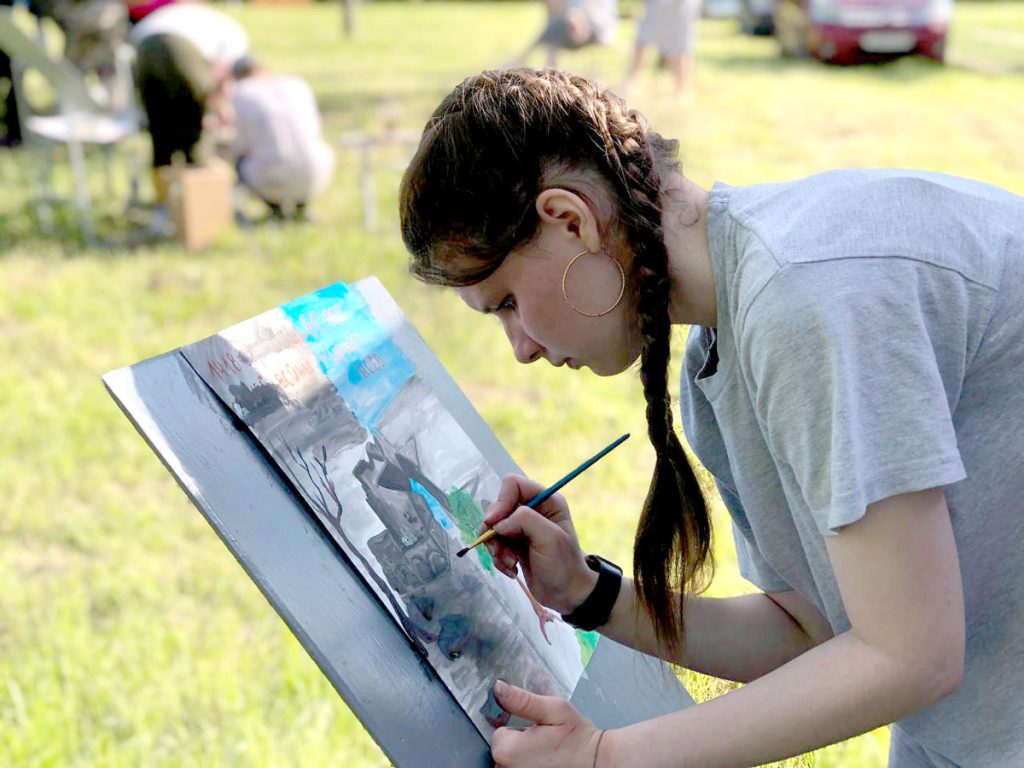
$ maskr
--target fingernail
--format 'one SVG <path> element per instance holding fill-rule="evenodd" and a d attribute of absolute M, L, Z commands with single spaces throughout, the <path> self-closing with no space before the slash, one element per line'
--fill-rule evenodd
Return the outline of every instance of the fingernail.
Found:
<path fill-rule="evenodd" d="M 494 687 L 494 691 L 496 695 L 501 696 L 505 694 L 508 690 L 508 685 L 503 681 L 499 679 L 495 681 Z"/>

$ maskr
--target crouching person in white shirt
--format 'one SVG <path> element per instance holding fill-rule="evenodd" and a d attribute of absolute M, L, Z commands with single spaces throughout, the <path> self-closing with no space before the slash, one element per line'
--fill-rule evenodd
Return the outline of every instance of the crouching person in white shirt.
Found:
<path fill-rule="evenodd" d="M 232 94 L 235 129 L 233 152 L 240 181 L 267 204 L 273 219 L 306 219 L 307 205 L 327 187 L 334 171 L 335 157 L 333 150 L 322 138 L 320 116 L 311 87 L 300 77 L 271 72 L 247 55 L 234 64 L 232 73 L 236 81 Z"/>

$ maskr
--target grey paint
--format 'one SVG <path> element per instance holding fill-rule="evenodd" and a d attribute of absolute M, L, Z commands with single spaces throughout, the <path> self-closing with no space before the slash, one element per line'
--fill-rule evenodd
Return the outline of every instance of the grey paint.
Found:
<path fill-rule="evenodd" d="M 387 327 L 394 342 L 415 368 L 417 376 L 425 382 L 429 382 L 430 389 L 480 451 L 488 460 L 499 476 L 521 471 L 490 428 L 475 409 L 412 324 L 408 322 L 398 306 L 379 281 L 375 278 L 367 278 L 354 283 L 372 308 L 375 319 L 383 326 Z"/>
<path fill-rule="evenodd" d="M 412 646 L 253 438 L 197 376 L 177 351 L 106 374 L 103 381 L 121 408 L 150 445 L 387 756 L 396 766 L 490 766 L 488 745 L 426 662 L 422 661 Z M 615 727 L 673 711 L 693 702 L 665 665 L 602 638 L 573 698 L 574 705 L 601 727 Z M 472 437 L 496 440 L 481 420 L 482 432 Z"/>

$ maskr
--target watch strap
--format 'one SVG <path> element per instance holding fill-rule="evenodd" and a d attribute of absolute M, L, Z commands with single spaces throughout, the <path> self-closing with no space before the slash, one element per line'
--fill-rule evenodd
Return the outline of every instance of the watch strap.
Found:
<path fill-rule="evenodd" d="M 614 563 L 598 555 L 587 555 L 585 560 L 588 566 L 598 574 L 598 580 L 590 595 L 574 611 L 561 615 L 564 621 L 582 630 L 591 631 L 607 623 L 619 594 L 622 581 L 622 569 Z"/>

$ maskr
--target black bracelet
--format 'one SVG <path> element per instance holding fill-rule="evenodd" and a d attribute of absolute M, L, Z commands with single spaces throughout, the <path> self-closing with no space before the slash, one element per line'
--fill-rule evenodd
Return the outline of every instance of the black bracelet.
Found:
<path fill-rule="evenodd" d="M 583 603 L 570 613 L 561 615 L 564 621 L 582 630 L 591 631 L 607 623 L 618 596 L 622 580 L 622 569 L 610 561 L 597 555 L 587 555 L 585 559 L 588 566 L 598 573 L 598 580 L 593 590 Z"/>

